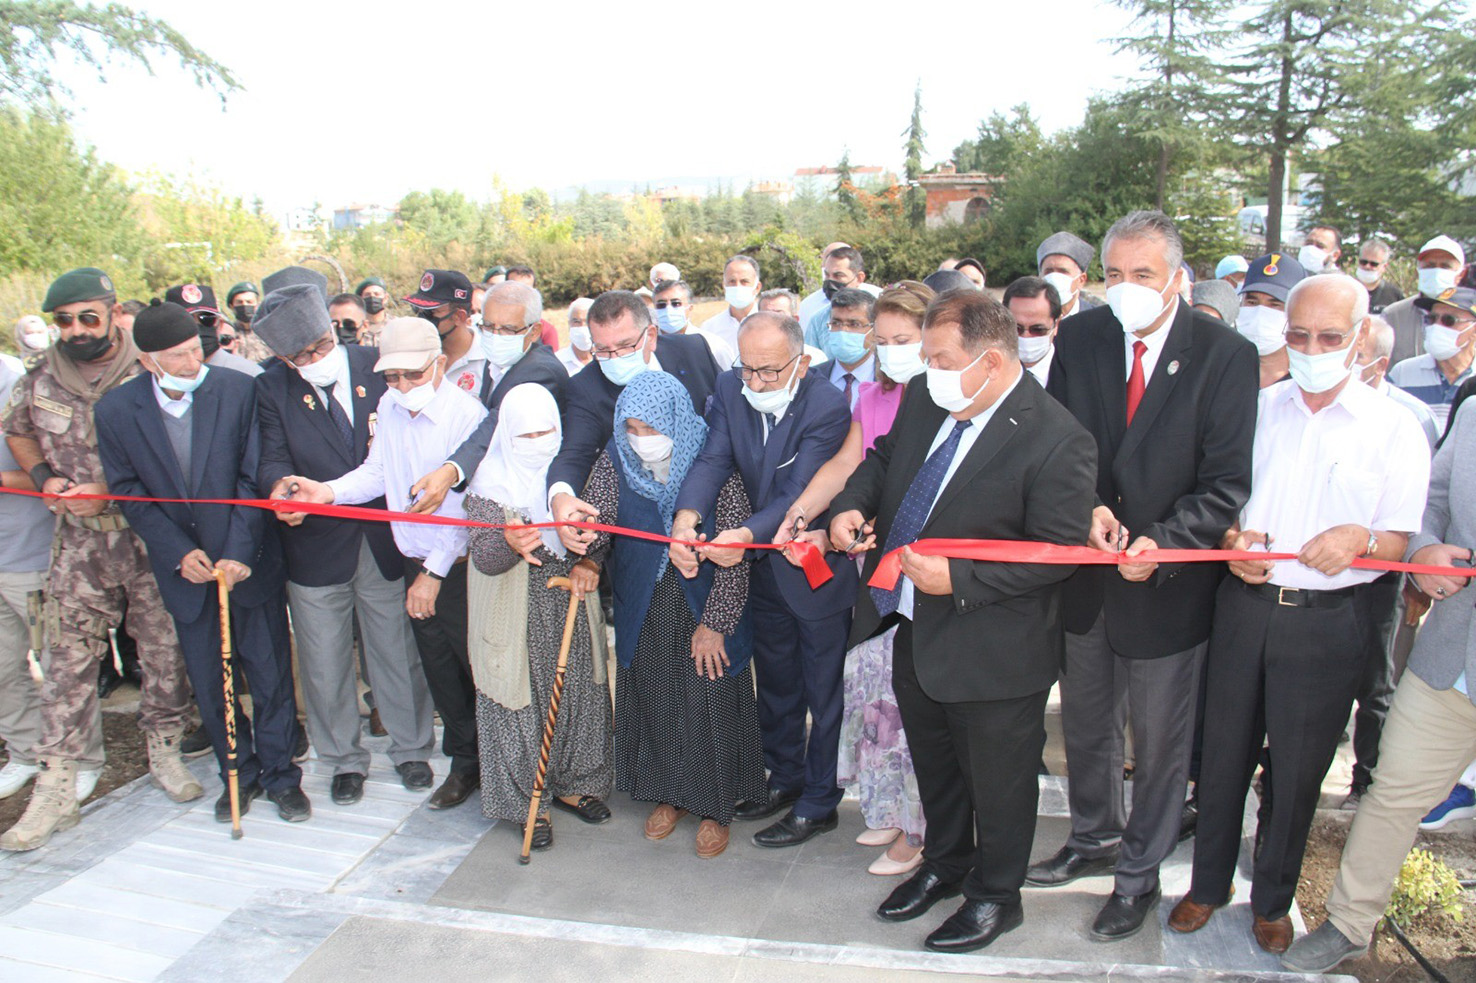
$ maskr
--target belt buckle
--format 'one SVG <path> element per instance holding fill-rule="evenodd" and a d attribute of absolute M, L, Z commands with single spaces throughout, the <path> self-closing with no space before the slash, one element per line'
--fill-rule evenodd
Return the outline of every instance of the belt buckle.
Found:
<path fill-rule="evenodd" d="M 1278 587 L 1277 604 L 1281 606 L 1285 606 L 1296 607 L 1301 606 L 1294 601 L 1288 601 L 1286 598 L 1288 590 L 1297 595 L 1301 595 L 1301 590 L 1296 588 L 1282 587 Z"/>

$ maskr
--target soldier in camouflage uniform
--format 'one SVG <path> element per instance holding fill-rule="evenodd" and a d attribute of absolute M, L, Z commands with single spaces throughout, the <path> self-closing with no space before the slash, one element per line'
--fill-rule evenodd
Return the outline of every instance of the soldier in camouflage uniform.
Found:
<path fill-rule="evenodd" d="M 51 285 L 43 306 L 59 328 L 59 339 L 15 386 L 3 425 L 7 444 L 17 462 L 43 492 L 58 496 L 47 504 L 59 518 L 46 597 L 51 660 L 42 689 L 42 738 L 36 749 L 41 769 L 23 818 L 0 837 L 0 850 L 31 850 L 46 844 L 53 832 L 75 826 L 79 817 L 75 793 L 77 765 L 100 712 L 96 682 L 99 662 L 108 652 L 107 630 L 125 617 L 129 633 L 137 640 L 143 677 L 138 721 L 147 738 L 151 777 L 177 802 L 201 797 L 204 791 L 185 766 L 177 748 L 192 701 L 173 621 L 165 610 L 142 544 L 113 503 L 78 499 L 77 495 L 106 494 L 105 477 L 96 446 L 92 407 L 103 394 L 142 371 L 130 336 L 112 324 L 117 302 L 111 281 L 101 270 L 86 268 L 67 272 Z"/>

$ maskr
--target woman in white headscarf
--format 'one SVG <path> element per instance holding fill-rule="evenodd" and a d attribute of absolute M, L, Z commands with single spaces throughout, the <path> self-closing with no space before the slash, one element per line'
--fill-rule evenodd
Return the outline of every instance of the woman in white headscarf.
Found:
<path fill-rule="evenodd" d="M 596 589 L 598 574 L 594 563 L 566 553 L 554 529 L 524 529 L 473 529 L 470 535 L 468 588 L 470 661 L 476 686 L 483 814 L 520 825 L 526 821 L 570 594 L 545 586 L 552 577 L 569 577 L 583 597 L 573 635 L 543 801 L 597 825 L 612 815 L 604 802 L 612 786 L 611 704 L 606 674 L 605 632 Z M 554 397 L 541 385 L 521 384 L 510 390 L 500 405 L 498 423 L 486 456 L 469 484 L 465 505 L 468 519 L 490 523 L 548 522 L 545 473 L 561 445 L 560 415 Z M 546 807 L 535 823 L 533 849 L 552 847 L 552 828 Z"/>

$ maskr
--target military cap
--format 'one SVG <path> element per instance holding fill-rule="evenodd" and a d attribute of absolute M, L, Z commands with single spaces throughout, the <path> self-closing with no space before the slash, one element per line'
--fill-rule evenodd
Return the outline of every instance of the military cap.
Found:
<path fill-rule="evenodd" d="M 307 284 L 315 287 L 318 291 L 325 310 L 328 303 L 327 278 L 320 272 L 301 266 L 290 266 L 264 277 L 262 283 L 264 291 L 269 294 L 292 284 Z M 252 328 L 255 330 L 255 321 Z"/>
<path fill-rule="evenodd" d="M 1454 307 L 1476 316 L 1476 289 L 1468 287 L 1456 287 L 1445 291 L 1438 297 L 1433 299 L 1419 294 L 1414 301 L 1415 306 L 1427 311 L 1431 311 L 1436 303 Z"/>
<path fill-rule="evenodd" d="M 354 289 L 355 294 L 361 296 L 366 288 L 370 286 L 377 286 L 383 289 L 387 290 L 387 285 L 383 279 L 377 276 L 371 276 L 363 279 Z"/>
<path fill-rule="evenodd" d="M 430 310 L 446 304 L 470 305 L 472 286 L 467 276 L 459 271 L 431 269 L 424 272 L 420 281 L 418 291 L 401 299 L 418 309 Z"/>
<path fill-rule="evenodd" d="M 317 286 L 309 283 L 294 283 L 269 292 L 258 307 L 252 327 L 257 336 L 277 355 L 288 357 L 298 354 L 311 346 L 331 330 L 331 321 Z"/>
<path fill-rule="evenodd" d="M 165 302 L 177 305 L 192 314 L 201 311 L 206 311 L 221 315 L 212 286 L 196 284 L 184 284 L 168 288 L 163 298 Z"/>
<path fill-rule="evenodd" d="M 147 353 L 162 351 L 198 337 L 199 326 L 190 312 L 177 303 L 155 301 L 136 316 L 132 331 L 134 343 L 140 351 Z"/>
<path fill-rule="evenodd" d="M 508 271 L 506 266 L 498 265 L 492 267 L 487 270 L 482 279 L 482 283 L 487 283 L 496 275 L 506 276 Z"/>
<path fill-rule="evenodd" d="M 1233 327 L 1237 321 L 1240 304 L 1236 288 L 1224 280 L 1215 279 L 1195 283 L 1192 289 L 1192 304 L 1207 306 L 1217 311 L 1221 320 Z"/>
<path fill-rule="evenodd" d="M 1094 247 L 1070 232 L 1060 231 L 1046 238 L 1039 246 L 1036 253 L 1037 271 L 1049 255 L 1063 255 L 1073 260 L 1082 271 L 1087 271 L 1095 254 Z"/>
<path fill-rule="evenodd" d="M 106 273 L 96 268 L 86 267 L 72 270 L 61 275 L 49 287 L 42 306 L 42 311 L 48 313 L 60 306 L 94 300 L 115 298 L 116 293 L 113 283 Z"/>
<path fill-rule="evenodd" d="M 260 296 L 260 291 L 256 285 L 249 281 L 242 281 L 231 286 L 226 295 L 226 303 L 229 307 L 237 295 L 243 293 L 254 293 Z"/>
<path fill-rule="evenodd" d="M 1244 280 L 1239 289 L 1239 293 L 1260 292 L 1284 302 L 1292 288 L 1306 277 L 1306 272 L 1298 260 L 1291 256 L 1279 253 L 1272 253 L 1251 260 Z"/>

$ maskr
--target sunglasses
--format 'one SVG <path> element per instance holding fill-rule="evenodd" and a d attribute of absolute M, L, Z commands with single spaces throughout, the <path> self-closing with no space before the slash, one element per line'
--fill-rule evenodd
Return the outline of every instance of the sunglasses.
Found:
<path fill-rule="evenodd" d="M 235 334 L 223 333 L 218 336 L 218 343 L 223 347 L 228 346 L 235 343 L 237 339 Z"/>
<path fill-rule="evenodd" d="M 53 313 L 53 324 L 59 327 L 70 327 L 75 323 L 80 323 L 86 327 L 98 327 L 102 322 L 102 315 L 91 311 L 86 311 L 76 314 L 61 312 Z"/>
<path fill-rule="evenodd" d="M 214 328 L 224 320 L 213 311 L 201 311 L 192 313 L 198 325 L 205 328 Z"/>
<path fill-rule="evenodd" d="M 399 382 L 402 378 L 413 385 L 419 384 L 423 379 L 433 372 L 434 362 L 419 370 L 407 371 L 399 371 L 391 370 L 380 373 L 386 384 L 392 386 Z"/>
<path fill-rule="evenodd" d="M 1470 318 L 1461 318 L 1454 315 L 1446 314 L 1439 315 L 1431 315 L 1431 322 L 1436 323 L 1448 328 L 1454 328 L 1464 325 L 1468 326 L 1475 322 Z"/>

